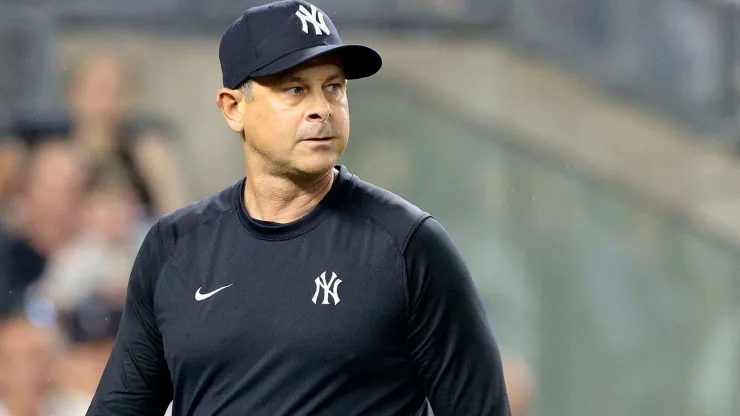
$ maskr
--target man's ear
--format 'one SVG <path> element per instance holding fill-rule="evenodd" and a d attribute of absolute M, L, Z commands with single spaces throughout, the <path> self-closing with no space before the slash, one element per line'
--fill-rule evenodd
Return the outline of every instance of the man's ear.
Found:
<path fill-rule="evenodd" d="M 239 103 L 243 100 L 243 95 L 241 91 L 226 88 L 222 88 L 218 90 L 216 99 L 217 105 L 221 111 L 224 118 L 231 129 L 238 133 L 243 133 L 244 129 L 242 115 L 239 108 Z"/>

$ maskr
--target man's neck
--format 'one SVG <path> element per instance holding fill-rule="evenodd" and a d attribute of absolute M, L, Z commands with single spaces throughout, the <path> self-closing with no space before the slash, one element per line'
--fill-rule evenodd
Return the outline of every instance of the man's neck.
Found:
<path fill-rule="evenodd" d="M 334 168 L 325 174 L 299 183 L 289 178 L 266 173 L 248 172 L 244 194 L 244 203 L 250 217 L 259 220 L 280 223 L 289 223 L 302 217 L 312 210 L 324 197 L 330 190 L 338 172 Z"/>

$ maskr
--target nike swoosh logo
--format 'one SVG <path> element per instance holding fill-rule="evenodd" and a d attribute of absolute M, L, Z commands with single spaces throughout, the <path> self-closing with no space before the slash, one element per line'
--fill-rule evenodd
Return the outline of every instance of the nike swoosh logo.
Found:
<path fill-rule="evenodd" d="M 201 289 L 199 287 L 195 294 L 195 300 L 198 301 L 202 301 L 227 288 L 233 285 L 234 284 L 231 284 L 224 286 L 215 290 L 204 294 L 200 293 Z"/>

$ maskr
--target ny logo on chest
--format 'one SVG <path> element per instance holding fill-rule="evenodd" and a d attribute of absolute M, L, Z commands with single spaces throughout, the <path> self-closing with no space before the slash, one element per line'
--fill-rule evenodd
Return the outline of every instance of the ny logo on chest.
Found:
<path fill-rule="evenodd" d="M 323 300 L 322 305 L 330 304 L 329 299 L 330 295 L 333 300 L 335 305 L 340 302 L 338 291 L 338 285 L 343 281 L 337 278 L 337 275 L 333 272 L 329 281 L 326 280 L 326 272 L 324 272 L 314 280 L 316 287 L 312 300 L 315 305 L 322 290 L 323 290 Z"/>

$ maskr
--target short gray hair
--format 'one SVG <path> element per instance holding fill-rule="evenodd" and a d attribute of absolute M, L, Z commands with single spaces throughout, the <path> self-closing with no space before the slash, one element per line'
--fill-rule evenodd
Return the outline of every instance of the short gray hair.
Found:
<path fill-rule="evenodd" d="M 244 101 L 249 102 L 253 100 L 252 90 L 252 86 L 254 81 L 250 79 L 241 84 L 237 89 L 241 91 L 244 96 Z"/>

